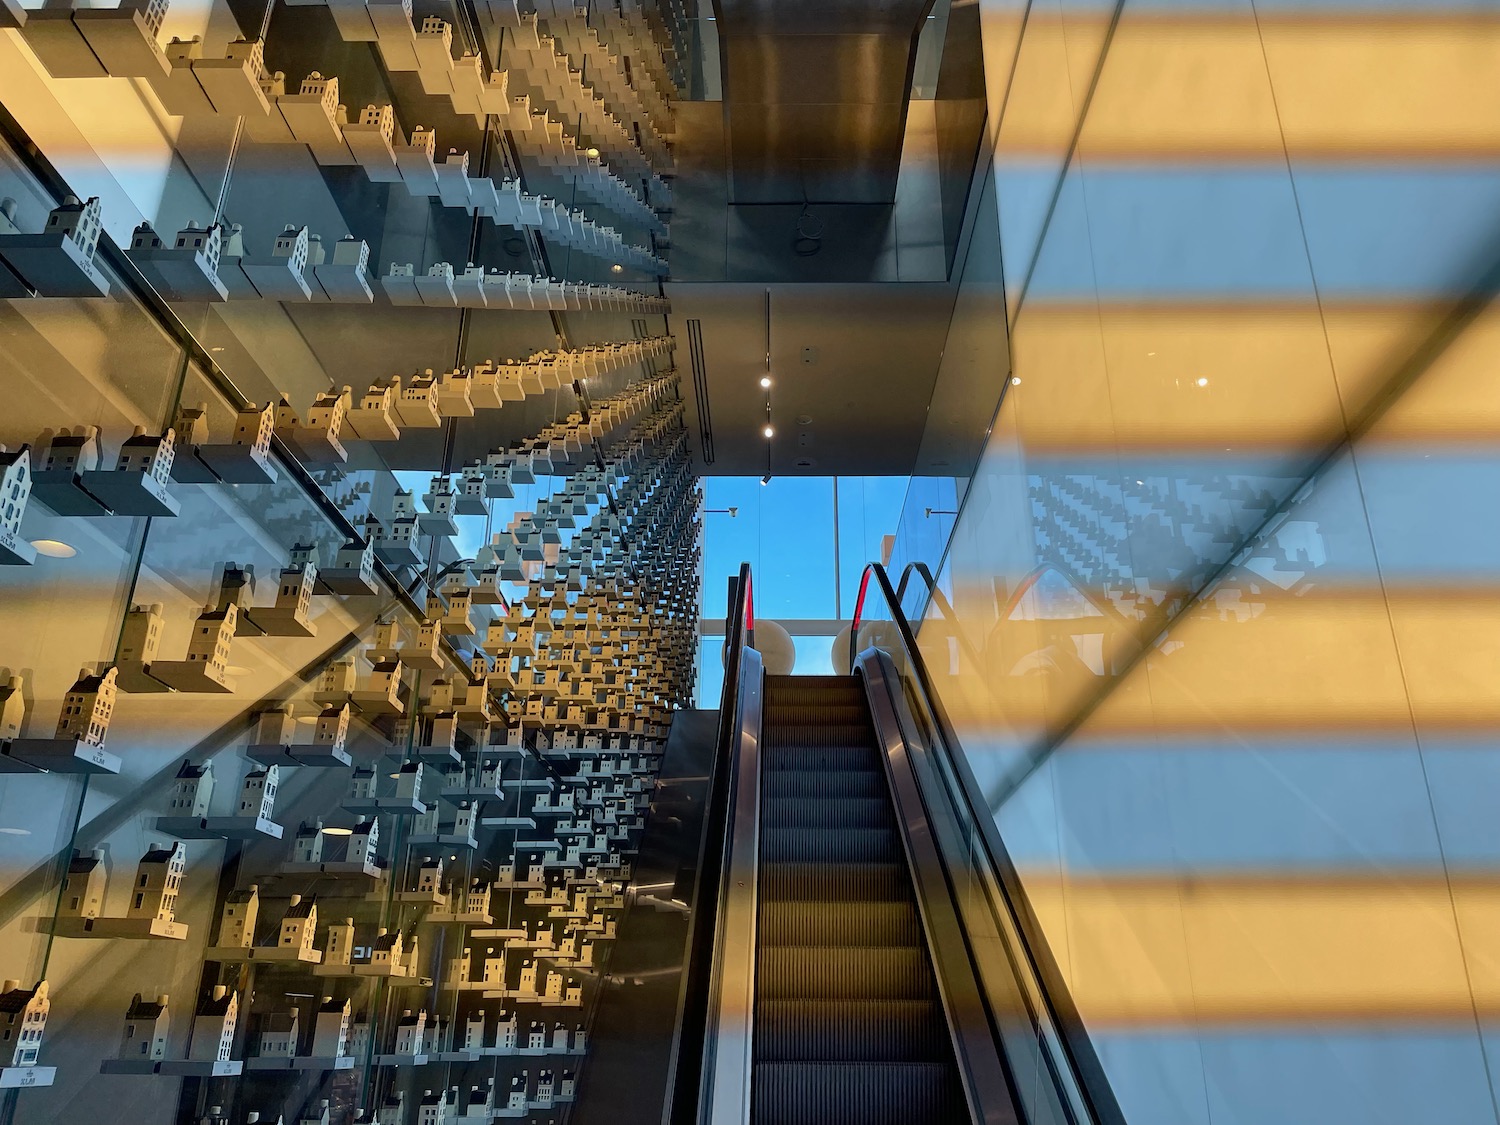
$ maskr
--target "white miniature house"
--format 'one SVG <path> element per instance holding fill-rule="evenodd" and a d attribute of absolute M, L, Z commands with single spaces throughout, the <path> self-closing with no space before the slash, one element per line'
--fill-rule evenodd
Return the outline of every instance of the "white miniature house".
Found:
<path fill-rule="evenodd" d="M 283 950 L 296 952 L 299 960 L 310 960 L 316 957 L 315 940 L 317 925 L 317 908 L 313 897 L 304 898 L 293 894 L 286 912 L 283 916 L 279 931 L 278 946 Z"/>
<path fill-rule="evenodd" d="M 217 947 L 223 949 L 248 949 L 253 946 L 259 908 L 258 885 L 252 884 L 246 888 L 228 893 L 222 912 Z"/>
<path fill-rule="evenodd" d="M 84 919 L 96 918 L 101 914 L 107 877 L 103 850 L 95 849 L 88 853 L 75 853 L 71 860 L 63 883 L 62 896 L 59 913 L 65 917 Z"/>
<path fill-rule="evenodd" d="M 215 986 L 199 1007 L 193 1026 L 189 1056 L 192 1060 L 225 1062 L 230 1060 L 238 1017 L 238 994 L 221 984 Z"/>
<path fill-rule="evenodd" d="M 180 817 L 203 818 L 208 816 L 214 785 L 213 762 L 208 759 L 197 765 L 185 758 L 175 777 L 172 794 L 168 807 L 171 815 Z"/>
<path fill-rule="evenodd" d="M 427 1024 L 427 1014 L 425 1010 L 414 1013 L 407 1009 L 402 1014 L 397 1026 L 394 1053 L 398 1055 L 420 1055 L 425 1044 Z"/>
<path fill-rule="evenodd" d="M 333 922 L 328 925 L 324 953 L 324 965 L 331 968 L 348 967 L 352 961 L 354 946 L 354 933 L 355 929 L 353 919 L 347 917 L 341 922 Z"/>
<path fill-rule="evenodd" d="M 169 847 L 151 846 L 139 862 L 126 917 L 132 919 L 152 919 L 162 922 L 173 922 L 176 902 L 180 891 L 185 864 L 185 852 L 181 843 L 174 841 Z"/>
<path fill-rule="evenodd" d="M 322 860 L 324 838 L 323 823 L 320 819 L 311 823 L 303 822 L 294 834 L 293 853 L 293 863 L 298 864 L 319 864 Z"/>
<path fill-rule="evenodd" d="M 296 1055 L 299 1036 L 299 1012 L 294 1008 L 289 1011 L 268 1013 L 261 1019 L 258 1046 L 259 1057 L 290 1059 Z"/>
<path fill-rule="evenodd" d="M 151 1000 L 144 999 L 141 993 L 136 993 L 126 1011 L 119 1054 L 122 1059 L 160 1061 L 166 1057 L 169 1027 L 168 1012 L 169 996 L 163 993 Z"/>
<path fill-rule="evenodd" d="M 275 799 L 279 785 L 279 767 L 273 764 L 259 769 L 251 770 L 244 779 L 236 812 L 237 816 L 268 820 L 273 819 Z"/>
<path fill-rule="evenodd" d="M 336 1001 L 330 997 L 324 997 L 318 1009 L 315 1023 L 311 1055 L 317 1058 L 336 1058 L 345 1056 L 348 1048 L 351 1019 L 351 1006 L 349 1000 Z"/>
<path fill-rule="evenodd" d="M 28 565 L 35 560 L 35 549 L 21 537 L 21 525 L 32 487 L 30 445 L 23 444 L 13 452 L 0 445 L 0 564 Z"/>
<path fill-rule="evenodd" d="M 78 678 L 66 694 L 56 733 L 58 739 L 75 738 L 90 746 L 103 747 L 115 703 L 117 671 L 111 666 L 98 674 L 90 673 L 87 668 L 82 669 Z"/>
<path fill-rule="evenodd" d="M 23 989 L 18 980 L 6 979 L 0 987 L 0 1052 L 9 1051 L 8 1065 L 19 1067 L 31 1067 L 37 1063 L 50 1007 L 49 990 L 46 980 L 40 981 L 31 989 Z"/>

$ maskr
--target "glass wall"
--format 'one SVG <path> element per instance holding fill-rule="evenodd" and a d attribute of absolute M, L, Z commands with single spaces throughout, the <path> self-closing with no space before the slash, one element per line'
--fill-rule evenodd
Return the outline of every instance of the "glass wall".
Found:
<path fill-rule="evenodd" d="M 705 575 L 714 576 L 704 592 L 697 697 L 699 707 L 716 707 L 722 687 L 722 638 L 727 608 L 727 586 L 720 576 L 737 574 L 741 563 L 750 562 L 753 571 L 756 620 L 772 620 L 786 628 L 793 642 L 796 674 L 833 674 L 834 638 L 852 617 L 864 566 L 886 559 L 887 538 L 894 535 L 909 482 L 906 477 L 776 477 L 764 485 L 758 477 L 705 477 Z"/>
<path fill-rule="evenodd" d="M 978 470 L 965 492 L 919 638 L 942 697 L 1128 1121 L 1135 1123 L 1491 1122 L 1496 1118 L 1490 930 L 1500 852 L 1487 810 L 1497 791 L 1497 542 L 1489 512 L 1499 423 L 1492 393 L 1497 334 L 1492 302 L 1500 134 L 1477 92 L 1493 79 L 1494 22 L 1476 7 L 1216 3 L 1210 7 L 1125 0 L 1111 11 L 1084 3 L 1030 9 L 1023 27 L 1006 4 L 987 8 L 987 69 L 1011 83 L 996 129 L 997 197 L 1012 375 Z"/>

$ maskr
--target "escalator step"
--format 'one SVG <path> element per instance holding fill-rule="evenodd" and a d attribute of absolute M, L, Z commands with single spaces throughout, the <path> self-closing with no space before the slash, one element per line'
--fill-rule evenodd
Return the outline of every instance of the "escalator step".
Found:
<path fill-rule="evenodd" d="M 880 798 L 883 802 L 887 793 L 887 783 L 884 773 L 878 768 L 863 770 L 816 770 L 793 767 L 781 769 L 767 768 L 762 777 L 762 795 L 766 800 L 795 799 L 811 799 L 821 801 L 859 800 Z M 789 761 L 791 756 L 789 752 L 782 760 Z"/>
<path fill-rule="evenodd" d="M 809 704 L 803 703 L 785 703 L 773 700 L 766 706 L 763 716 L 763 724 L 782 730 L 797 728 L 823 727 L 832 724 L 851 726 L 863 726 L 868 714 L 863 702 Z"/>
<path fill-rule="evenodd" d="M 763 902 L 788 901 L 821 902 L 911 902 L 914 896 L 905 863 L 843 864 L 834 866 L 819 864 L 762 862 L 760 873 L 759 896 Z"/>
<path fill-rule="evenodd" d="M 919 944 L 924 940 L 919 916 L 912 902 L 783 902 L 762 902 L 759 915 L 759 940 L 766 945 L 827 946 L 906 946 Z"/>
<path fill-rule="evenodd" d="M 817 799 L 769 797 L 763 800 L 762 825 L 768 828 L 814 827 L 823 828 L 869 828 L 894 826 L 894 814 L 888 801 L 878 798 Z"/>
<path fill-rule="evenodd" d="M 951 1064 L 927 1063 L 859 1062 L 837 1063 L 776 1062 L 755 1064 L 752 1115 L 755 1125 L 799 1125 L 809 1122 L 832 1125 L 947 1125 L 968 1119 L 964 1098 Z"/>
<path fill-rule="evenodd" d="M 835 747 L 844 746 L 875 746 L 873 730 L 866 724 L 830 723 L 806 726 L 787 726 L 763 725 L 763 737 L 768 745 L 775 746 Z"/>
<path fill-rule="evenodd" d="M 760 1002 L 754 1022 L 755 1058 L 763 1062 L 865 1061 L 918 1062 L 942 1062 L 948 1058 L 951 1045 L 940 1006 L 924 1001 L 854 1000 L 789 1000 Z"/>
<path fill-rule="evenodd" d="M 763 769 L 767 771 L 786 769 L 833 770 L 880 770 L 880 761 L 877 751 L 870 747 L 851 747 L 835 746 L 814 748 L 767 746 L 763 752 Z"/>
<path fill-rule="evenodd" d="M 894 830 L 889 828 L 770 828 L 762 831 L 760 844 L 762 861 L 770 863 L 784 862 L 830 864 L 861 863 L 892 863 L 900 861 L 904 855 Z"/>
<path fill-rule="evenodd" d="M 762 1001 L 792 999 L 936 1000 L 935 986 L 924 948 L 913 946 L 879 947 L 857 946 L 824 947 L 818 946 L 760 946 L 757 951 L 757 999 Z"/>

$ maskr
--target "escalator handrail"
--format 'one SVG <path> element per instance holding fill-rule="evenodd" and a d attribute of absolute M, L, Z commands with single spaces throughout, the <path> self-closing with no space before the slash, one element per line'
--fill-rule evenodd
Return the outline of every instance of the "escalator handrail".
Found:
<path fill-rule="evenodd" d="M 941 749 L 962 791 L 951 796 L 964 805 L 979 834 L 985 860 L 1023 948 L 1012 950 L 1012 961 L 1030 972 L 1049 1021 L 1057 1029 L 1064 1058 L 1055 1062 L 1068 1067 L 1095 1125 L 1126 1125 L 1125 1118 L 1030 902 L 950 721 L 884 566 L 873 562 L 864 569 L 850 631 L 850 655 L 852 668 L 868 589 L 872 579 L 891 614 L 891 621 L 909 660 L 922 700 L 937 726 Z M 1030 1013 L 1035 1023 L 1040 1014 Z"/>
<path fill-rule="evenodd" d="M 721 885 L 728 842 L 728 811 L 732 769 L 728 767 L 737 747 L 740 678 L 743 651 L 754 642 L 753 581 L 748 561 L 730 581 L 729 608 L 725 623 L 724 675 L 717 732 L 705 805 L 704 831 L 689 915 L 689 932 L 685 952 L 671 1074 L 663 1114 L 664 1123 L 687 1125 L 697 1121 L 704 1076 L 704 1053 L 699 1048 L 707 1039 Z"/>

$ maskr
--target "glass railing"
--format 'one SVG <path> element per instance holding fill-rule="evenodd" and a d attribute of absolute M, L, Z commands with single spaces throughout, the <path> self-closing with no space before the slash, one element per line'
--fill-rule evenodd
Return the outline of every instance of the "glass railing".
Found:
<path fill-rule="evenodd" d="M 942 598 L 928 574 L 908 569 L 897 592 L 883 567 L 874 563 L 864 572 L 850 636 L 850 666 L 861 652 L 874 647 L 888 654 L 899 678 L 911 727 L 902 732 L 921 776 L 923 794 L 938 837 L 950 841 L 942 854 L 970 959 L 1009 1069 L 1017 1102 L 1028 1123 L 1068 1122 L 1074 1125 L 1121 1125 L 1123 1117 L 1049 948 L 934 687 L 903 608 L 906 594 L 924 609 L 929 598 Z"/>

